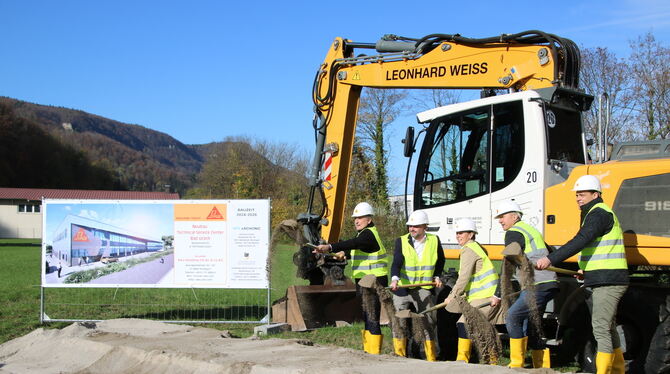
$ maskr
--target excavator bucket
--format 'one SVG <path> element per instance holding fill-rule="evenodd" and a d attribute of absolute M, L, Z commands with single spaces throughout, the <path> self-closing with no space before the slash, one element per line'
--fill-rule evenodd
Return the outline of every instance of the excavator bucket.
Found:
<path fill-rule="evenodd" d="M 307 244 L 298 249 L 293 257 L 293 261 L 297 268 L 297 277 L 309 280 L 310 285 L 297 285 L 288 287 L 285 297 L 276 301 L 272 308 L 273 322 L 289 323 L 293 332 L 328 326 L 336 325 L 339 320 L 350 323 L 361 319 L 362 314 L 361 301 L 356 292 L 356 286 L 343 273 L 348 260 L 335 257 L 331 254 L 318 254 L 312 253 L 314 246 Z"/>
<path fill-rule="evenodd" d="M 316 328 L 335 325 L 340 321 L 351 323 L 360 320 L 362 315 L 360 298 L 357 297 L 355 285 L 349 280 L 343 285 L 325 285 L 289 286 L 285 297 L 275 302 L 272 308 L 273 322 L 281 322 L 290 324 L 292 331 L 303 331 Z"/>

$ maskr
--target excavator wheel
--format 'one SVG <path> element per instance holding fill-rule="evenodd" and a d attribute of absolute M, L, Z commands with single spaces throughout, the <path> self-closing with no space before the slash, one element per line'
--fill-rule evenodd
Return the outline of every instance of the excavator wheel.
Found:
<path fill-rule="evenodd" d="M 651 341 L 648 354 L 645 365 L 645 373 L 670 373 L 670 295 L 666 299 L 665 305 L 661 307 L 660 316 L 660 323 L 656 329 Z"/>

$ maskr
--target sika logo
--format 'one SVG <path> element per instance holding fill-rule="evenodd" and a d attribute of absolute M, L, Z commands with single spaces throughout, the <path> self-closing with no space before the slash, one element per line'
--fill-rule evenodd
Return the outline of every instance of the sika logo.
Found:
<path fill-rule="evenodd" d="M 216 207 L 217 206 L 214 206 L 207 217 L 208 220 L 224 219 L 223 215 L 222 215 Z"/>
<path fill-rule="evenodd" d="M 83 228 L 79 228 L 73 239 L 73 241 L 84 242 L 88 242 L 89 240 L 84 229 Z"/>

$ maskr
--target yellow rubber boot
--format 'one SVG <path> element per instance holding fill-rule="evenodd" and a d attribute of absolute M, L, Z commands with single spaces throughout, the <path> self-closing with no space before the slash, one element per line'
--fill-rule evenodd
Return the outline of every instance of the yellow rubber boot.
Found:
<path fill-rule="evenodd" d="M 381 349 L 382 345 L 383 335 L 377 335 L 373 334 L 368 331 L 368 333 L 366 337 L 367 348 L 366 352 L 370 354 L 373 354 L 378 355 L 381 353 Z"/>
<path fill-rule="evenodd" d="M 436 346 L 434 341 L 430 340 L 426 340 L 424 343 L 424 348 L 427 362 L 428 361 L 437 361 L 437 351 Z"/>
<path fill-rule="evenodd" d="M 459 338 L 458 341 L 457 354 L 456 361 L 463 361 L 467 363 L 468 363 L 471 355 L 471 340 L 469 339 Z"/>
<path fill-rule="evenodd" d="M 367 330 L 361 330 L 361 334 L 363 349 L 366 352 L 368 352 L 368 348 L 366 340 L 368 332 Z"/>
<path fill-rule="evenodd" d="M 621 348 L 615 348 L 614 351 L 614 357 L 612 365 L 612 371 L 611 369 L 612 374 L 625 374 L 625 362 L 623 352 Z"/>
<path fill-rule="evenodd" d="M 543 350 L 532 350 L 531 352 L 533 364 L 533 368 L 551 368 L 550 359 L 550 351 L 548 347 Z"/>
<path fill-rule="evenodd" d="M 612 373 L 612 368 L 615 354 L 611 353 L 597 352 L 596 357 L 596 374 L 608 374 Z"/>
<path fill-rule="evenodd" d="M 394 353 L 398 356 L 405 357 L 407 357 L 406 349 L 407 343 L 407 339 L 405 338 L 393 338 Z"/>
<path fill-rule="evenodd" d="M 526 351 L 527 337 L 522 338 L 509 338 L 510 350 L 510 361 L 509 368 L 524 368 L 525 355 Z"/>

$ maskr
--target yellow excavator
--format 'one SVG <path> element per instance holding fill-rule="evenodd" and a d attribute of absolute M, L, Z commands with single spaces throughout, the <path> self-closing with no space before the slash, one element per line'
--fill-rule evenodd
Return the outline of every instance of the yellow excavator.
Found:
<path fill-rule="evenodd" d="M 615 147 L 610 161 L 601 140 L 596 161 L 589 157 L 581 113 L 590 109 L 594 98 L 578 89 L 580 58 L 578 49 L 573 41 L 539 30 L 476 39 L 446 34 L 431 34 L 419 39 L 388 35 L 375 43 L 360 43 L 336 37 L 316 74 L 313 87 L 316 150 L 310 177 L 311 192 L 307 212 L 298 216 L 307 243 L 334 242 L 339 239 L 342 227 L 361 88 L 481 89 L 481 99 L 431 109 L 417 114 L 420 132 L 409 126 L 403 141 L 409 169 L 416 169 L 410 194 L 414 209 L 425 210 L 430 220 L 429 231 L 439 235 L 447 258 L 458 259 L 458 246 L 455 241 L 454 222 L 463 216 L 474 220 L 480 229 L 477 240 L 485 246 L 493 259 L 501 259 L 505 233 L 493 218 L 493 209 L 502 200 L 514 199 L 524 210 L 524 220 L 542 232 L 548 244 L 557 247 L 570 240 L 579 229 L 579 212 L 571 189 L 576 179 L 588 173 L 601 179 L 604 201 L 614 208 L 623 228 L 632 285 L 621 303 L 617 323 L 625 345 L 626 365 L 632 372 L 657 369 L 670 368 L 669 268 L 670 262 L 670 145 L 667 141 L 620 144 Z M 582 289 L 574 279 L 563 279 L 561 296 L 549 305 L 545 317 L 546 334 L 555 354 L 580 361 L 584 370 L 593 369 L 594 345 Z M 296 253 L 295 261 L 305 278 L 310 280 L 312 294 L 330 295 L 330 310 L 342 309 L 336 296 L 338 287 L 351 296 L 352 287 L 342 278 L 343 264 L 313 255 L 308 245 Z M 565 266 L 574 265 L 574 256 Z"/>

